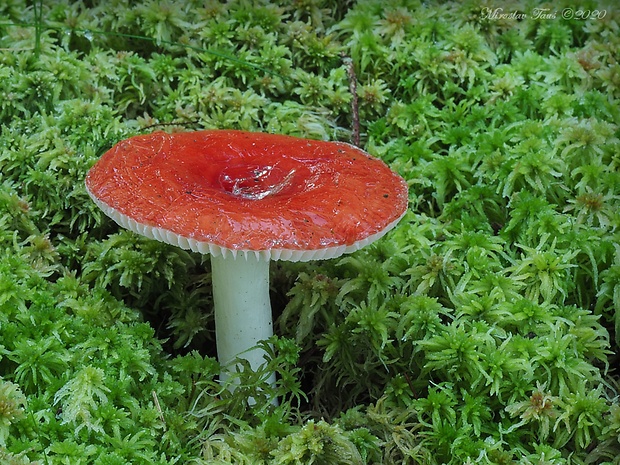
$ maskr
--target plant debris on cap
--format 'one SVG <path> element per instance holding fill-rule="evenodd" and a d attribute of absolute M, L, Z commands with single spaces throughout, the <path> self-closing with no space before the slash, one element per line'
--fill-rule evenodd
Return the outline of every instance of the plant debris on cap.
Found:
<path fill-rule="evenodd" d="M 407 184 L 382 161 L 347 143 L 310 140 L 289 136 L 230 130 L 211 130 L 168 134 L 163 132 L 135 136 L 120 142 L 103 155 L 88 173 L 86 183 L 88 192 L 101 209 L 123 227 L 152 238 L 198 252 L 224 256 L 253 253 L 259 258 L 299 261 L 334 257 L 354 251 L 377 239 L 393 228 L 406 212 L 408 199 Z"/>

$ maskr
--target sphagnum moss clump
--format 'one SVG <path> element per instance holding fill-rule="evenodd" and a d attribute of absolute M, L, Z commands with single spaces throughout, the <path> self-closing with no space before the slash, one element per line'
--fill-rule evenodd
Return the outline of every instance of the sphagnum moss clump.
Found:
<path fill-rule="evenodd" d="M 472 3 L 363 0 L 183 2 L 151 1 L 138 6 L 126 1 L 15 0 L 0 6 L 0 418 L 0 462 L 10 464 L 300 464 L 618 463 L 620 452 L 619 360 L 620 324 L 620 228 L 618 12 L 596 0 L 581 8 L 565 1 L 542 10 L 527 2 L 514 2 L 500 10 Z M 202 128 L 245 129 L 343 141 L 359 133 L 361 146 L 388 163 L 409 181 L 410 211 L 390 236 L 350 257 L 309 264 L 273 264 L 271 271 L 276 336 L 262 345 L 268 356 L 263 370 L 241 373 L 234 394 L 219 387 L 214 332 L 211 291 L 202 257 L 118 230 L 89 199 L 82 182 L 87 171 L 106 150 L 123 138 L 157 129 L 176 131 Z M 357 109 L 350 91 L 352 76 L 357 80 Z M 267 385 L 265 373 L 277 373 L 276 385 Z"/>

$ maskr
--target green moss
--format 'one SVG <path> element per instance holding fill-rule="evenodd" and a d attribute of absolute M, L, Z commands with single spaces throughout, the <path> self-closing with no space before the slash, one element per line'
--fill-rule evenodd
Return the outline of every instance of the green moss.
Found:
<path fill-rule="evenodd" d="M 533 2 L 511 2 L 501 12 L 474 2 L 420 2 L 416 0 L 168 2 L 11 0 L 0 5 L 0 361 L 0 462 L 9 464 L 340 463 L 489 463 L 617 463 L 620 455 L 618 366 L 620 335 L 620 227 L 618 14 L 602 2 L 551 5 L 548 17 L 537 19 Z M 236 128 L 346 141 L 354 134 L 348 62 L 356 74 L 361 145 L 403 175 L 410 186 L 410 209 L 396 229 L 381 241 L 345 258 L 309 264 L 276 263 L 271 268 L 276 336 L 263 344 L 269 358 L 263 370 L 239 373 L 235 394 L 218 385 L 208 259 L 121 230 L 90 201 L 82 182 L 89 167 L 117 140 L 154 129 Z M 273 387 L 264 380 L 274 370 L 279 378 Z"/>

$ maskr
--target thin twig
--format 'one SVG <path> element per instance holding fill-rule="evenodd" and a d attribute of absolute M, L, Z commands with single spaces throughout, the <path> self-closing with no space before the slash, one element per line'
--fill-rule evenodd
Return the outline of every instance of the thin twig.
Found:
<path fill-rule="evenodd" d="M 160 419 L 164 425 L 164 429 L 166 428 L 166 424 L 164 415 L 159 402 L 157 394 L 155 390 L 153 390 L 152 393 L 156 408 L 158 411 Z"/>
<path fill-rule="evenodd" d="M 42 0 L 38 1 L 35 0 L 34 5 L 33 3 L 35 18 L 35 43 L 34 52 L 36 57 L 38 57 L 40 53 L 41 46 L 41 42 L 42 12 Z"/>
<path fill-rule="evenodd" d="M 360 143 L 360 126 L 358 102 L 357 87 L 357 81 L 353 63 L 353 60 L 349 57 L 343 54 L 342 59 L 347 68 L 347 72 L 349 79 L 349 89 L 352 96 L 351 106 L 352 118 L 352 143 L 358 147 Z"/>

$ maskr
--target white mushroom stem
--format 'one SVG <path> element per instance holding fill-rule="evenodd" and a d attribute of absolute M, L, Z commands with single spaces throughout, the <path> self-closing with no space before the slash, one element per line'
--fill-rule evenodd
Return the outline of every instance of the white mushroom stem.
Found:
<path fill-rule="evenodd" d="M 246 359 L 253 370 L 257 370 L 262 364 L 266 363 L 264 350 L 254 347 L 261 341 L 270 338 L 273 334 L 272 316 L 269 291 L 269 260 L 259 260 L 252 253 L 246 256 L 238 255 L 235 259 L 231 256 L 211 256 L 212 281 L 215 312 L 216 335 L 218 360 L 223 369 L 219 380 L 223 385 L 233 371 L 239 369 L 232 364 L 236 358 Z M 275 373 L 268 379 L 271 385 L 275 385 Z"/>

